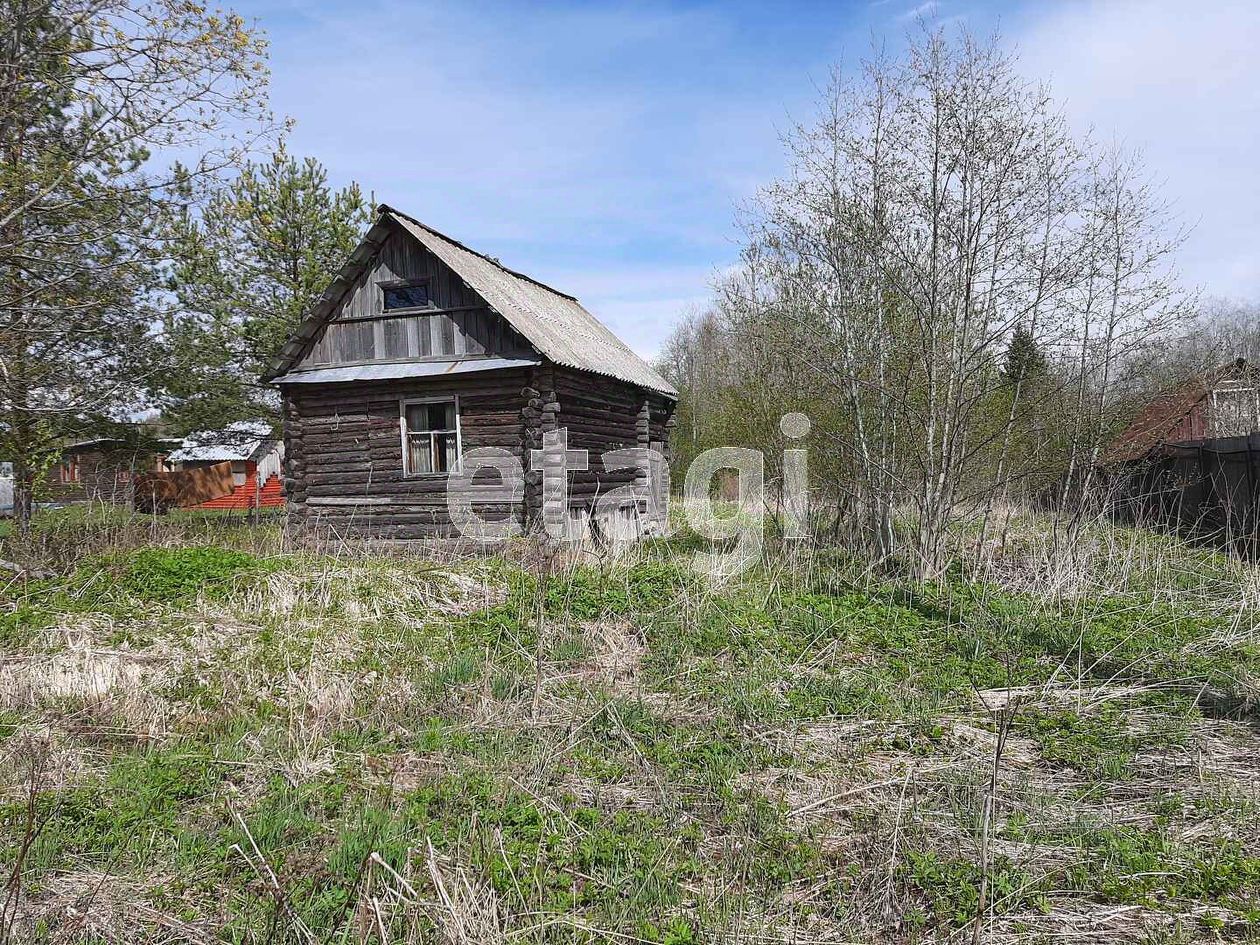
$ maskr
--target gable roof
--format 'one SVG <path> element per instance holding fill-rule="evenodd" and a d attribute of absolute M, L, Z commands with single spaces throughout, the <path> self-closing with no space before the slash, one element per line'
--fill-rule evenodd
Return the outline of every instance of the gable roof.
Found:
<path fill-rule="evenodd" d="M 182 446 L 169 454 L 167 460 L 174 462 L 207 462 L 240 461 L 254 459 L 258 454 L 271 451 L 276 444 L 270 424 L 260 421 L 240 421 L 230 424 L 221 430 L 206 430 L 194 432 L 184 439 Z"/>
<path fill-rule="evenodd" d="M 1167 442 L 1185 417 L 1223 382 L 1244 374 L 1249 367 L 1245 359 L 1239 359 L 1200 376 L 1196 376 L 1162 392 L 1145 405 L 1125 429 L 1112 441 L 1101 457 L 1103 464 L 1145 459 L 1153 450 Z"/>
<path fill-rule="evenodd" d="M 60 447 L 62 454 L 97 451 L 104 452 L 129 452 L 137 454 L 151 453 L 160 454 L 179 447 L 184 441 L 179 437 L 160 437 L 141 434 L 133 438 L 122 436 L 102 436 L 91 439 L 67 443 Z"/>
<path fill-rule="evenodd" d="M 376 222 L 275 361 L 265 379 L 271 380 L 295 367 L 307 345 L 333 313 L 337 304 L 370 262 L 395 225 L 410 235 L 456 274 L 546 358 L 556 364 L 604 375 L 677 398 L 677 390 L 569 294 L 564 294 L 521 273 L 510 270 L 494 260 L 385 205 L 380 205 Z"/>
<path fill-rule="evenodd" d="M 1204 379 L 1195 377 L 1163 392 L 1147 403 L 1125 429 L 1121 432 L 1104 452 L 1102 458 L 1103 463 L 1123 462 L 1143 459 L 1154 449 L 1166 441 L 1187 414 L 1208 395 L 1210 388 Z"/>

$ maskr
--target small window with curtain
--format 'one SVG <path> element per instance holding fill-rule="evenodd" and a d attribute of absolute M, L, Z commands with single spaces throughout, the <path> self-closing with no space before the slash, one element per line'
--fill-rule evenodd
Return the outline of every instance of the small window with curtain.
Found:
<path fill-rule="evenodd" d="M 427 307 L 430 302 L 428 280 L 413 280 L 409 281 L 381 283 L 383 295 L 383 311 L 401 310 Z"/>
<path fill-rule="evenodd" d="M 459 454 L 458 406 L 457 400 L 404 402 L 402 410 L 404 461 L 404 474 L 409 476 L 447 473 L 457 466 Z"/>

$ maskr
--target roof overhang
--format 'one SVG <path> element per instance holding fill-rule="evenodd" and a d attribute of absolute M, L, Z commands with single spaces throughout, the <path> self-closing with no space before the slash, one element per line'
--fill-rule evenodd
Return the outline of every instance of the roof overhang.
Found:
<path fill-rule="evenodd" d="M 67 453 L 100 449 L 109 449 L 121 451 L 146 452 L 158 452 L 171 449 L 179 448 L 184 441 L 180 438 L 156 437 L 141 437 L 137 439 L 128 439 L 120 437 L 100 437 L 66 444 L 61 447 L 61 453 Z"/>
<path fill-rule="evenodd" d="M 272 383 L 279 385 L 323 384 L 429 377 L 442 377 L 516 368 L 528 368 L 540 365 L 541 359 L 476 358 L 455 360 L 376 363 L 330 368 L 322 368 L 285 374 L 274 379 Z"/>

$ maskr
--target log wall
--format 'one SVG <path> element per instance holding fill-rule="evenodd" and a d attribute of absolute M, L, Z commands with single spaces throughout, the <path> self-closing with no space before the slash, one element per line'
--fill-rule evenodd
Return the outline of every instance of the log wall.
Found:
<path fill-rule="evenodd" d="M 568 504 L 573 512 L 589 513 L 612 491 L 637 484 L 646 487 L 649 471 L 645 465 L 607 469 L 602 458 L 609 451 L 667 445 L 674 408 L 674 401 L 624 382 L 567 367 L 548 365 L 533 372 L 529 391 L 537 409 L 538 423 L 526 449 L 541 448 L 543 430 L 567 429 L 568 448 L 588 451 L 588 470 L 569 473 Z M 534 522 L 541 514 L 542 494 L 541 473 L 531 468 L 527 475 L 526 501 L 528 518 Z"/>
<path fill-rule="evenodd" d="M 560 408 L 558 425 L 568 430 L 570 448 L 589 450 L 588 471 L 571 473 L 569 492 L 571 508 L 591 509 L 600 496 L 606 496 L 611 490 L 636 484 L 642 474 L 638 468 L 605 470 L 602 460 L 604 452 L 648 445 L 641 433 L 644 396 L 639 389 L 625 383 L 582 372 L 558 368 L 556 374 L 556 393 Z"/>
<path fill-rule="evenodd" d="M 420 538 L 450 534 L 445 475 L 404 476 L 399 401 L 408 398 L 459 396 L 461 445 L 464 451 L 480 447 L 500 447 L 520 457 L 522 389 L 526 381 L 525 370 L 507 370 L 457 378 L 432 378 L 291 388 L 285 390 L 286 480 L 291 525 L 349 536 L 380 538 Z M 523 505 L 496 510 L 522 520 Z"/>
<path fill-rule="evenodd" d="M 544 431 L 567 428 L 570 448 L 589 450 L 589 469 L 569 474 L 569 508 L 589 512 L 610 490 L 647 480 L 648 470 L 643 466 L 607 471 L 601 463 L 604 452 L 665 442 L 673 402 L 629 384 L 584 372 L 547 364 L 534 369 L 488 371 L 481 375 L 286 388 L 284 398 L 286 450 L 285 471 L 290 521 L 299 528 L 326 530 L 339 535 L 393 539 L 451 536 L 453 532 L 446 502 L 446 476 L 404 476 L 399 401 L 407 398 L 459 396 L 462 451 L 488 446 L 504 448 L 521 460 L 526 479 L 521 502 L 495 508 L 493 517 L 508 515 L 529 529 L 538 525 L 542 504 L 542 475 L 531 463 L 531 450 L 541 449 Z"/>
<path fill-rule="evenodd" d="M 46 472 L 44 480 L 37 489 L 36 501 L 50 501 L 67 503 L 104 503 L 125 506 L 131 506 L 135 494 L 134 481 L 136 476 L 161 468 L 157 455 L 150 452 L 131 449 L 92 449 L 67 452 L 59 463 L 55 464 Z M 62 471 L 70 462 L 77 468 L 78 478 L 70 481 L 63 480 Z"/>

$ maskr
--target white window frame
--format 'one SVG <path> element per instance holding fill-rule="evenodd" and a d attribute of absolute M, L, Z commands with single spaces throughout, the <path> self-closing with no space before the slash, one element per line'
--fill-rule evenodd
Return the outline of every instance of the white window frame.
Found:
<path fill-rule="evenodd" d="M 422 398 L 405 398 L 399 400 L 400 442 L 402 453 L 403 474 L 405 478 L 422 478 L 447 476 L 452 472 L 459 472 L 462 466 L 462 419 L 459 395 Z M 418 472 L 410 470 L 410 452 L 408 440 L 407 408 L 415 404 L 454 403 L 455 414 L 456 458 L 453 469 L 443 472 Z"/>
<path fill-rule="evenodd" d="M 1216 388 L 1211 391 L 1211 405 L 1212 415 L 1209 419 L 1209 436 L 1217 437 L 1228 436 L 1246 436 L 1253 430 L 1260 419 L 1260 387 L 1241 386 Z M 1229 419 L 1241 420 L 1245 430 L 1241 433 L 1237 432 L 1225 433 L 1220 429 L 1218 417 L 1222 402 L 1235 399 L 1239 402 L 1229 406 L 1237 410 L 1237 414 Z"/>

